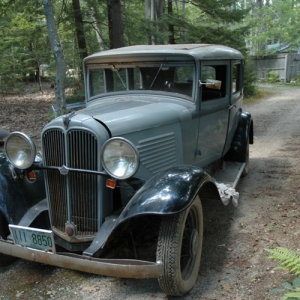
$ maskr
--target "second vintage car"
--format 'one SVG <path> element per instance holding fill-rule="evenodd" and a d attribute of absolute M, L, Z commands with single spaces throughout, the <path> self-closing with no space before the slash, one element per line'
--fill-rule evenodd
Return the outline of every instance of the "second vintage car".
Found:
<path fill-rule="evenodd" d="M 133 46 L 105 51 L 91 55 L 84 60 L 85 108 L 58 117 L 46 125 L 41 133 L 42 157 L 37 156 L 34 143 L 25 133 L 15 132 L 8 135 L 0 159 L 0 265 L 7 264 L 15 257 L 102 275 L 136 278 L 157 277 L 160 286 L 167 295 L 181 296 L 191 290 L 197 280 L 200 263 L 203 234 L 203 221 L 202 202 L 217 199 L 228 205 L 230 196 L 223 200 L 218 183 L 226 182 L 234 189 L 240 177 L 248 172 L 249 144 L 253 143 L 253 124 L 250 113 L 242 111 L 244 58 L 239 51 L 225 46 L 201 44 L 153 45 Z M 214 172 L 226 161 L 233 181 L 225 175 L 221 181 Z"/>

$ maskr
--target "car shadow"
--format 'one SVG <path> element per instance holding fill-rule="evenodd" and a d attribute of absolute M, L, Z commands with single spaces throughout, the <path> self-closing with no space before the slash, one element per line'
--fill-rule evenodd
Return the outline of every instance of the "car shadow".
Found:
<path fill-rule="evenodd" d="M 226 207 L 222 202 L 218 200 L 211 200 L 209 201 L 203 201 L 202 204 L 204 219 L 204 225 L 203 242 L 201 262 L 200 270 L 199 272 L 200 276 L 204 276 L 208 274 L 212 270 L 219 271 L 222 267 L 228 251 L 230 251 L 228 244 L 228 238 L 230 231 L 235 215 L 238 212 L 231 202 Z"/>

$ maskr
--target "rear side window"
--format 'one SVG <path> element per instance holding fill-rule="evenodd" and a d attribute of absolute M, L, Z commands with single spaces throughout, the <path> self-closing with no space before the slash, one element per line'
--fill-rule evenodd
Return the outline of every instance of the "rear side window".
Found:
<path fill-rule="evenodd" d="M 241 91 L 241 67 L 242 67 L 241 63 L 235 63 L 237 64 L 233 64 L 232 71 L 232 85 L 231 89 L 232 93 L 235 93 Z"/>

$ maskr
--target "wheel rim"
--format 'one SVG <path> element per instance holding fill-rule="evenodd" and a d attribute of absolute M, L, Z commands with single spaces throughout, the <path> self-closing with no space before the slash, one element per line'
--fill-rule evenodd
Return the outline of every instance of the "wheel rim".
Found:
<path fill-rule="evenodd" d="M 183 233 L 181 252 L 180 264 L 182 277 L 185 280 L 189 278 L 194 268 L 195 262 L 197 258 L 197 252 L 199 248 L 199 221 L 196 209 L 194 206 L 192 206 L 187 216 Z"/>

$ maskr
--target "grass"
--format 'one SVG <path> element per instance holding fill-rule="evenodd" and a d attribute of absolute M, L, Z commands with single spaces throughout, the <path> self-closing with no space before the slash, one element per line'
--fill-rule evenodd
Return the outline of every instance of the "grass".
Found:
<path fill-rule="evenodd" d="M 261 100 L 266 97 L 268 97 L 277 93 L 273 90 L 269 89 L 265 89 L 261 87 L 258 87 L 255 94 L 251 96 L 245 97 L 243 102 L 245 103 L 243 104 L 252 104 L 257 102 Z"/>
<path fill-rule="evenodd" d="M 262 82 L 257 84 L 255 88 L 255 92 L 250 96 L 244 96 L 244 104 L 250 104 L 255 103 L 261 100 L 265 97 L 268 97 L 276 94 L 277 93 L 276 89 L 285 88 L 294 89 L 298 89 L 300 86 L 299 84 L 294 82 L 288 83 L 277 82 L 273 83 L 266 82 Z"/>

